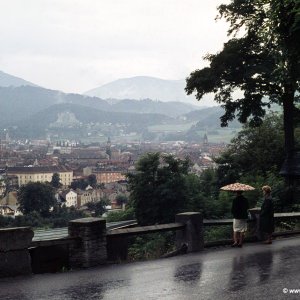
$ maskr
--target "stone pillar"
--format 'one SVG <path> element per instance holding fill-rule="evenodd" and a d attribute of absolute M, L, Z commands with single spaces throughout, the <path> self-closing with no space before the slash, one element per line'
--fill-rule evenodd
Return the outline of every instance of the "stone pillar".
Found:
<path fill-rule="evenodd" d="M 69 247 L 69 263 L 71 268 L 86 268 L 98 265 L 103 264 L 107 261 L 106 240 L 106 220 L 102 218 L 95 218 L 92 217 L 88 218 L 84 218 L 70 221 L 68 228 L 69 236 L 77 238 L 79 239 L 73 243 Z"/>
<path fill-rule="evenodd" d="M 0 277 L 8 277 L 13 276 L 30 274 L 32 273 L 30 256 L 28 248 L 29 248 L 34 234 L 32 230 L 28 227 L 20 227 L 16 228 L 10 228 L 0 229 Z"/>
<path fill-rule="evenodd" d="M 176 245 L 177 249 L 181 248 L 184 243 L 187 247 L 187 252 L 195 252 L 203 250 L 204 246 L 203 223 L 203 217 L 201 213 L 195 212 L 187 212 L 185 213 L 181 213 L 176 215 L 175 221 L 178 223 L 182 223 L 186 225 L 185 229 L 176 231 Z"/>

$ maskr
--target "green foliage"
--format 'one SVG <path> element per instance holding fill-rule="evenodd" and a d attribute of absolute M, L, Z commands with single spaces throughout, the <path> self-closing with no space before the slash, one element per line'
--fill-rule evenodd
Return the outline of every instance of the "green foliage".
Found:
<path fill-rule="evenodd" d="M 73 190 L 79 189 L 84 190 L 87 188 L 88 184 L 89 185 L 94 188 L 98 187 L 97 186 L 97 182 L 96 175 L 94 174 L 90 174 L 86 179 L 82 178 L 78 179 L 80 180 L 73 180 L 70 186 Z"/>
<path fill-rule="evenodd" d="M 227 4 L 219 5 L 220 18 L 224 18 L 230 24 L 228 33 L 233 36 L 224 46 L 222 50 L 216 54 L 204 57 L 210 62 L 209 67 L 194 71 L 187 80 L 186 90 L 189 95 L 195 92 L 198 100 L 208 93 L 214 93 L 216 102 L 223 104 L 226 113 L 221 117 L 221 125 L 225 126 L 236 117 L 242 124 L 248 121 L 251 127 L 260 125 L 271 103 L 283 104 L 284 114 L 285 146 L 288 154 L 292 153 L 294 146 L 293 119 L 293 110 L 296 94 L 300 89 L 300 51 L 299 0 L 258 0 L 248 1 L 232 0 Z M 237 90 L 241 91 L 242 95 L 235 96 Z M 240 37 L 237 37 L 238 32 Z"/>
<path fill-rule="evenodd" d="M 174 250 L 174 233 L 170 232 L 164 233 L 158 233 L 148 234 L 144 236 L 140 236 L 136 237 L 131 245 L 128 250 L 128 259 L 132 261 L 144 259 L 152 259 L 160 257 L 166 253 Z"/>
<path fill-rule="evenodd" d="M 35 211 L 39 213 L 44 217 L 49 215 L 50 208 L 54 206 L 56 202 L 54 195 L 54 190 L 52 186 L 48 184 L 39 182 L 31 182 L 21 187 L 18 192 L 18 199 L 20 211 L 25 215 Z"/>
<path fill-rule="evenodd" d="M 106 218 L 106 221 L 109 222 L 116 222 L 130 220 L 134 220 L 135 218 L 134 210 L 131 206 L 130 208 L 128 208 L 124 211 L 113 211 L 109 212 Z"/>
<path fill-rule="evenodd" d="M 272 194 L 275 211 L 280 212 L 294 210 L 294 202 L 289 203 L 287 199 L 291 199 L 291 197 L 287 197 L 289 191 L 285 186 L 284 179 L 279 173 L 284 157 L 283 137 L 282 120 L 281 116 L 275 115 L 269 115 L 264 120 L 261 126 L 256 128 L 250 128 L 247 124 L 243 129 L 231 143 L 227 149 L 216 161 L 219 165 L 217 171 L 217 182 L 219 187 L 235 182 L 241 182 L 249 184 L 257 189 L 244 194 L 249 201 L 250 207 L 260 206 L 262 202 L 262 197 L 261 186 L 268 185 L 272 187 Z M 219 198 L 228 197 L 228 193 L 222 192 Z"/>
<path fill-rule="evenodd" d="M 136 168 L 136 174 L 129 174 L 128 177 L 129 190 L 131 191 L 130 198 L 130 205 L 134 208 L 139 225 L 146 225 L 158 223 L 166 223 L 174 221 L 175 214 L 183 210 L 187 202 L 187 190 L 185 182 L 185 178 L 188 174 L 189 162 L 186 160 L 183 161 L 175 158 L 169 155 L 164 156 L 159 153 L 148 153 L 139 159 Z"/>
<path fill-rule="evenodd" d="M 72 188 L 74 190 L 78 189 L 85 190 L 86 188 L 89 184 L 87 180 L 80 178 L 82 179 L 76 180 L 71 182 L 70 188 Z"/>
<path fill-rule="evenodd" d="M 124 194 L 118 194 L 116 197 L 116 201 L 118 205 L 122 206 L 124 204 L 128 203 L 128 197 Z"/>
<path fill-rule="evenodd" d="M 244 174 L 252 174 L 264 176 L 271 170 L 278 173 L 282 164 L 284 157 L 284 155 L 282 120 L 280 116 L 273 114 L 275 115 L 268 115 L 264 120 L 261 126 L 256 128 L 251 128 L 247 125 L 238 133 L 237 137 L 232 140 L 228 148 L 216 161 L 219 166 L 217 171 L 218 175 L 219 187 L 236 181 Z"/>
<path fill-rule="evenodd" d="M 109 200 L 105 198 L 104 198 L 99 201 L 95 202 L 90 202 L 86 203 L 86 207 L 87 206 L 89 210 L 93 212 L 93 216 L 97 217 L 101 217 L 106 211 L 106 207 L 109 203 Z"/>
<path fill-rule="evenodd" d="M 204 241 L 207 242 L 220 240 L 231 239 L 232 237 L 232 227 L 231 225 L 229 226 L 210 226 L 204 230 Z"/>
<path fill-rule="evenodd" d="M 87 179 L 88 184 L 92 187 L 95 188 L 97 184 L 97 182 L 96 175 L 94 174 L 90 174 Z"/>
<path fill-rule="evenodd" d="M 55 207 L 53 211 L 49 213 L 47 217 L 41 216 L 41 214 L 35 211 L 33 211 L 25 215 L 16 216 L 15 218 L 7 217 L 0 216 L 0 228 L 7 227 L 12 227 L 29 226 L 33 228 L 55 228 L 64 227 L 68 226 L 68 221 L 72 220 L 85 217 L 85 214 L 72 208 L 69 209 L 65 207 Z"/>
<path fill-rule="evenodd" d="M 60 177 L 58 173 L 54 173 L 51 180 L 50 185 L 51 183 L 52 187 L 56 188 L 56 189 L 61 187 L 63 185 L 59 182 L 61 181 Z"/>

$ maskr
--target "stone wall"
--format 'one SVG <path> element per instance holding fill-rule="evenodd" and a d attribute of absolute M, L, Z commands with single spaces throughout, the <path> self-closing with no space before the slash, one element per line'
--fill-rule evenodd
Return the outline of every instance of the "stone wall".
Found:
<path fill-rule="evenodd" d="M 33 232 L 30 228 L 26 227 L 19 227 L 17 228 L 0 229 L 0 277 L 4 277 L 15 276 L 20 275 L 31 274 L 31 262 L 30 255 L 28 249 L 32 240 L 33 236 Z"/>
<path fill-rule="evenodd" d="M 187 247 L 187 252 L 195 252 L 203 250 L 204 246 L 203 222 L 203 217 L 201 213 L 195 212 L 188 212 L 184 213 L 177 214 L 175 218 L 176 222 L 181 223 L 186 225 L 184 230 L 178 230 L 176 233 L 176 248 L 179 249 L 184 245 L 188 246 Z"/>
<path fill-rule="evenodd" d="M 101 264 L 106 263 L 107 259 L 106 240 L 106 220 L 102 218 L 90 218 L 86 218 L 74 220 L 69 222 L 68 231 L 70 237 L 79 239 L 73 243 L 69 247 L 69 263 L 71 268 L 86 268 L 94 266 Z"/>

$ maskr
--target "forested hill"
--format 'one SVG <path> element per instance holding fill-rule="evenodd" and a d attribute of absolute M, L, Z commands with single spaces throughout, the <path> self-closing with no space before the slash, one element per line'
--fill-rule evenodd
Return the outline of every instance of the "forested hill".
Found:
<path fill-rule="evenodd" d="M 118 101 L 111 104 L 106 101 L 99 98 L 85 96 L 78 94 L 68 94 L 53 90 L 30 86 L 21 86 L 19 87 L 0 87 L 0 104 L 2 115 L 0 122 L 0 125 L 4 126 L 5 124 L 15 122 L 26 119 L 33 115 L 46 109 L 53 105 L 65 103 L 84 106 L 103 111 L 130 113 L 154 113 L 163 114 L 171 117 L 175 117 L 183 113 L 189 112 L 197 108 L 196 106 L 175 102 L 164 103 L 159 101 L 145 100 L 140 101 L 134 100 L 130 100 Z"/>

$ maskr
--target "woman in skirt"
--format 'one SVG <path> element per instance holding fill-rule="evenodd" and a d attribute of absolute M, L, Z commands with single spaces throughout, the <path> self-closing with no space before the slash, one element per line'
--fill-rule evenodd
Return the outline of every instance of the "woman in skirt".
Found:
<path fill-rule="evenodd" d="M 244 235 L 247 230 L 247 226 L 248 212 L 249 207 L 248 200 L 242 195 L 242 191 L 237 191 L 236 194 L 237 194 L 232 204 L 233 225 L 233 236 L 234 242 L 231 247 L 242 247 L 243 243 Z"/>

